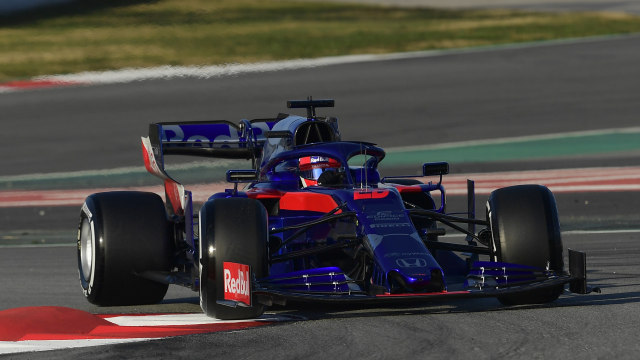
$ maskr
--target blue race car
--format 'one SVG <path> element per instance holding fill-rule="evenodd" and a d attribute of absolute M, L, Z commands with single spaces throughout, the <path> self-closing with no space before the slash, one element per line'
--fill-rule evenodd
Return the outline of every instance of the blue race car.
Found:
<path fill-rule="evenodd" d="M 565 272 L 562 244 L 554 196 L 544 185 L 523 185 L 497 189 L 488 198 L 486 218 L 476 219 L 473 181 L 468 182 L 468 208 L 463 213 L 447 213 L 442 178 L 450 171 L 447 162 L 423 163 L 421 176 L 435 180 L 422 183 L 413 176 L 381 177 L 377 169 L 386 152 L 372 143 L 342 141 L 336 118 L 316 116 L 316 108 L 334 106 L 334 100 L 312 100 L 288 101 L 288 108 L 306 108 L 307 117 L 283 114 L 271 119 L 243 120 L 237 125 L 228 121 L 151 123 L 148 137 L 141 138 L 146 169 L 164 181 L 166 203 L 157 194 L 131 191 L 90 194 L 82 207 L 78 235 L 78 268 L 84 295 L 91 303 L 104 306 L 160 303 L 170 284 L 180 284 L 199 292 L 201 307 L 207 315 L 222 319 L 254 318 L 262 314 L 264 307 L 288 302 L 379 302 L 491 296 L 508 305 L 552 302 L 562 294 L 567 283 L 571 292 L 587 294 L 585 254 L 569 250 L 569 273 Z M 165 172 L 164 157 L 173 154 L 251 160 L 252 169 L 227 170 L 226 179 L 233 187 L 223 192 L 214 194 L 195 212 L 191 193 Z M 447 229 L 466 235 L 466 241 L 442 241 Z"/>

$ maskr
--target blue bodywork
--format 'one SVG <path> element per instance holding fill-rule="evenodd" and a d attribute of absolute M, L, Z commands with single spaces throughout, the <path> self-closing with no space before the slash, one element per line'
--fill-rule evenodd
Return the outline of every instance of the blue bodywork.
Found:
<path fill-rule="evenodd" d="M 152 124 L 146 150 L 153 158 L 146 163 L 151 172 L 165 180 L 170 214 L 183 226 L 184 250 L 176 261 L 178 271 L 169 281 L 198 289 L 198 241 L 191 195 L 164 171 L 164 154 L 177 154 L 252 160 L 252 169 L 228 172 L 228 181 L 235 184 L 234 188 L 212 195 L 211 199 L 233 197 L 249 197 L 263 204 L 269 215 L 268 263 L 269 275 L 265 278 L 254 279 L 254 290 L 267 304 L 278 298 L 338 301 L 451 296 L 492 296 L 522 290 L 522 286 L 536 287 L 555 286 L 576 280 L 568 275 L 531 267 L 479 260 L 479 255 L 490 255 L 490 249 L 477 244 L 482 235 L 474 230 L 476 225 L 489 227 L 487 220 L 476 220 L 471 206 L 463 217 L 445 213 L 445 191 L 441 178 L 449 171 L 446 163 L 424 164 L 423 175 L 440 176 L 437 182 L 406 181 L 407 176 L 381 179 L 377 166 L 385 157 L 385 151 L 371 143 L 342 141 L 336 119 L 315 117 L 315 107 L 327 106 L 327 102 L 309 100 L 290 107 L 307 107 L 308 116 L 282 115 L 271 119 L 243 120 L 237 125 L 226 121 Z M 331 175 L 311 186 L 303 186 L 300 169 L 301 159 L 310 157 L 327 158 L 338 164 L 325 172 Z M 468 235 L 466 244 L 446 244 L 437 239 L 443 232 L 439 223 L 444 223 Z M 440 201 L 437 205 L 431 194 L 437 192 Z M 243 189 L 238 190 L 238 183 L 248 183 Z M 454 224 L 464 222 L 467 228 Z"/>

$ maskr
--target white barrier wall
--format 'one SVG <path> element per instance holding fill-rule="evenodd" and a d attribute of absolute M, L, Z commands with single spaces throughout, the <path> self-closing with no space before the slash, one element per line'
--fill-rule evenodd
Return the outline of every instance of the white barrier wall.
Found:
<path fill-rule="evenodd" d="M 43 7 L 53 5 L 70 2 L 75 0 L 0 0 L 0 15 L 6 15 L 35 8 L 39 7 Z"/>

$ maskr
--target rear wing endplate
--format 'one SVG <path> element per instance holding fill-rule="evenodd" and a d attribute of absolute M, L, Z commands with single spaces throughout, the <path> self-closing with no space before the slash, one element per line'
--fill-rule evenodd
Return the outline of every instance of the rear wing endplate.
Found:
<path fill-rule="evenodd" d="M 242 120 L 238 125 L 224 120 L 200 122 L 166 122 L 149 124 L 149 137 L 142 137 L 142 147 L 144 160 L 147 171 L 163 180 L 165 187 L 165 193 L 174 213 L 181 215 L 184 211 L 184 189 L 182 185 L 168 175 L 165 169 L 164 155 L 186 155 L 230 159 L 243 159 L 252 160 L 254 169 L 261 153 L 267 134 L 279 119 L 257 119 L 255 120 Z"/>

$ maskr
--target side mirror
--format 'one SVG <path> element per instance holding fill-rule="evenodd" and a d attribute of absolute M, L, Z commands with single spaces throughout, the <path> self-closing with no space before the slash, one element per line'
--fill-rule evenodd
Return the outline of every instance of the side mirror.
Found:
<path fill-rule="evenodd" d="M 226 178 L 227 182 L 234 183 L 244 183 L 256 181 L 258 180 L 258 172 L 254 170 L 228 170 L 226 173 Z"/>
<path fill-rule="evenodd" d="M 434 162 L 432 163 L 424 163 L 423 166 L 423 176 L 431 176 L 438 175 L 440 176 L 445 175 L 449 173 L 449 164 L 446 162 Z"/>

